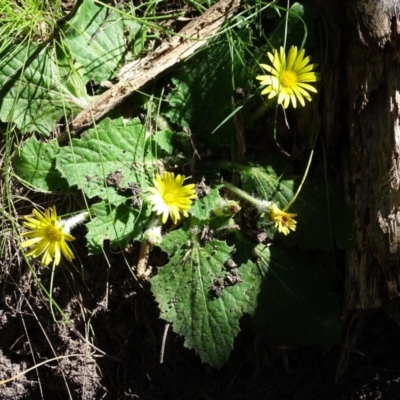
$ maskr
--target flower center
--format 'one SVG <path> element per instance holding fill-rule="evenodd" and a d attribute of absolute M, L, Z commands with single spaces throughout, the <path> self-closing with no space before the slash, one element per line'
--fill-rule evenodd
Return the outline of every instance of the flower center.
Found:
<path fill-rule="evenodd" d="M 283 71 L 281 77 L 281 85 L 285 88 L 291 88 L 297 84 L 297 74 L 291 71 Z"/>
<path fill-rule="evenodd" d="M 163 197 L 164 201 L 167 205 L 171 205 L 171 204 L 175 203 L 175 199 L 176 197 L 174 192 L 165 192 Z"/>
<path fill-rule="evenodd" d="M 47 231 L 47 236 L 50 241 L 59 241 L 62 237 L 61 231 L 59 228 L 53 227 L 49 227 Z"/>

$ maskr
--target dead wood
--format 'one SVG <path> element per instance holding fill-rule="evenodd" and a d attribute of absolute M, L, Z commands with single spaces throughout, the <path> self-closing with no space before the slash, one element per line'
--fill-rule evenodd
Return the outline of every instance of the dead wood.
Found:
<path fill-rule="evenodd" d="M 69 133 L 65 132 L 59 136 L 58 141 L 61 142 L 67 139 L 69 134 L 73 136 L 83 129 L 93 124 L 115 107 L 135 91 L 166 70 L 191 55 L 198 49 L 206 44 L 208 40 L 214 36 L 225 21 L 230 18 L 240 5 L 240 0 L 221 0 L 200 16 L 189 23 L 175 36 L 166 41 L 153 52 L 147 56 L 126 65 L 121 70 L 118 75 L 119 82 L 97 98 L 91 105 L 79 113 L 69 126 Z"/>

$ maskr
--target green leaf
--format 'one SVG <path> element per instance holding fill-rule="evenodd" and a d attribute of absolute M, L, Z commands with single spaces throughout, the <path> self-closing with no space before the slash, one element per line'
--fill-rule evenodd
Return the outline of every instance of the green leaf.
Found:
<path fill-rule="evenodd" d="M 298 222 L 296 230 L 287 236 L 277 233 L 270 223 L 270 228 L 264 226 L 268 233 L 281 238 L 286 245 L 293 248 L 297 243 L 302 250 L 311 250 L 315 249 L 332 250 L 335 244 L 341 248 L 349 248 L 353 245 L 354 237 L 353 219 L 349 208 L 345 206 L 343 190 L 341 186 L 316 179 L 307 179 L 299 195 L 288 211 L 297 214 L 296 221 Z M 250 165 L 226 162 L 218 164 L 223 168 L 228 168 L 239 172 L 241 176 L 243 189 L 249 193 L 254 193 L 262 199 L 274 202 L 283 210 L 293 198 L 297 190 L 300 179 L 291 177 L 292 171 L 290 167 L 285 167 L 281 157 L 272 155 L 261 165 Z"/>
<path fill-rule="evenodd" d="M 283 172 L 280 168 L 276 169 L 273 160 L 271 164 L 268 160 L 268 163 L 261 165 L 235 165 L 235 169 L 239 171 L 241 175 L 244 189 L 250 192 L 255 190 L 262 199 L 274 200 L 281 208 L 285 207 L 293 197 L 295 192 L 294 180 L 289 178 L 287 174 Z"/>
<path fill-rule="evenodd" d="M 214 209 L 215 205 L 218 201 L 222 199 L 219 193 L 219 189 L 217 187 L 213 187 L 208 194 L 197 201 L 195 201 L 190 211 L 191 215 L 201 220 L 209 218 L 211 213 Z"/>
<path fill-rule="evenodd" d="M 64 49 L 47 47 L 42 49 L 28 44 L 9 47 L 0 57 L 0 100 L 0 119 L 4 122 L 14 122 L 22 132 L 34 131 L 47 135 L 54 127 L 55 122 L 68 112 L 74 114 L 89 104 L 85 87 L 78 73 L 68 61 L 73 59 Z"/>
<path fill-rule="evenodd" d="M 232 118 L 220 125 L 233 112 L 232 97 L 235 87 L 249 87 L 249 81 L 240 60 L 244 50 L 238 41 L 232 43 L 224 40 L 214 42 L 182 66 L 172 79 L 174 87 L 167 99 L 170 104 L 165 114 L 172 122 L 190 128 L 193 135 L 204 140 L 209 140 L 219 144 L 223 141 L 224 145 L 231 146 L 234 142 L 235 132 Z M 216 132 L 212 133 L 219 125 L 220 127 Z"/>
<path fill-rule="evenodd" d="M 246 192 L 251 193 L 257 192 L 258 196 L 265 200 L 273 200 L 282 208 L 286 206 L 289 201 L 293 198 L 295 191 L 293 178 L 291 178 L 292 172 L 292 168 L 287 164 L 287 159 L 278 154 L 272 154 L 264 162 L 257 164 L 242 164 L 234 162 L 224 161 L 217 164 L 221 168 L 236 171 L 240 174 L 242 182 L 242 187 Z"/>
<path fill-rule="evenodd" d="M 66 40 L 75 58 L 84 68 L 83 80 L 87 81 L 92 80 L 98 83 L 104 80 L 108 80 L 115 77 L 118 68 L 121 64 L 128 45 L 127 39 L 131 41 L 135 39 L 140 31 L 142 26 L 138 23 L 134 21 L 124 21 L 120 13 L 107 7 L 102 7 L 98 5 L 92 0 L 85 0 L 78 10 L 75 16 L 66 24 L 64 32 Z M 125 30 L 127 28 L 129 38 L 126 37 Z M 135 48 L 135 52 L 138 53 L 139 49 Z M 139 40 L 136 44 L 140 44 Z"/>
<path fill-rule="evenodd" d="M 153 141 L 152 143 L 153 153 L 159 157 L 165 155 L 165 154 L 169 155 L 173 153 L 174 148 L 172 144 L 172 141 L 175 135 L 175 133 L 169 130 L 161 130 L 163 131 L 159 131 L 152 137 Z"/>
<path fill-rule="evenodd" d="M 16 153 L 13 161 L 15 173 L 22 179 L 39 190 L 52 191 L 59 189 L 66 191 L 68 190 L 68 185 L 66 180 L 62 178 L 60 173 L 55 169 L 56 156 L 59 150 L 58 141 L 54 139 L 45 144 L 39 141 L 34 137 L 30 137 L 24 144 L 23 149 L 16 149 Z"/>
<path fill-rule="evenodd" d="M 151 279 L 152 291 L 159 305 L 162 318 L 172 323 L 174 331 L 185 337 L 185 346 L 195 350 L 203 361 L 215 367 L 219 367 L 226 361 L 233 346 L 233 341 L 239 331 L 239 320 L 245 311 L 250 310 L 251 300 L 249 296 L 250 289 L 255 283 L 248 266 L 226 271 L 223 264 L 230 258 L 231 249 L 225 242 L 212 240 L 201 247 L 195 234 L 199 228 L 192 225 L 185 231 L 181 229 L 166 236 L 161 247 L 168 252 L 171 258 L 167 265 L 158 269 L 158 275 Z"/>
<path fill-rule="evenodd" d="M 136 40 L 142 28 L 140 24 L 132 20 L 123 19 L 119 12 L 95 4 L 93 0 L 85 0 L 72 20 L 65 25 L 62 40 L 58 43 L 54 42 L 45 46 L 41 45 L 35 46 L 28 43 L 10 46 L 0 55 L 0 119 L 6 123 L 14 122 L 23 133 L 33 131 L 46 135 L 54 128 L 54 124 L 63 117 L 69 119 L 90 104 L 91 98 L 87 95 L 85 85 L 90 79 L 97 82 L 114 78 L 128 49 L 138 55 L 142 48 L 142 41 Z"/>
<path fill-rule="evenodd" d="M 131 241 L 141 239 L 143 227 L 148 222 L 150 211 L 145 205 L 141 208 L 126 204 L 120 204 L 116 207 L 105 202 L 95 204 L 90 208 L 94 218 L 86 224 L 88 231 L 86 236 L 88 249 L 90 254 L 95 254 L 100 253 L 104 241 L 110 241 L 113 248 L 122 247 Z"/>
<path fill-rule="evenodd" d="M 57 160 L 56 167 L 67 180 L 70 186 L 76 185 L 80 189 L 90 198 L 97 196 L 102 199 L 106 199 L 110 202 L 125 202 L 127 195 L 137 195 L 140 199 L 142 194 L 148 188 L 148 180 L 145 173 L 145 157 L 147 153 L 145 149 L 146 139 L 145 129 L 137 118 L 127 122 L 122 118 L 115 120 L 105 118 L 95 127 L 85 132 L 81 139 L 73 139 L 69 147 L 61 147 Z M 149 162 L 153 161 L 150 156 Z"/>
<path fill-rule="evenodd" d="M 187 231 L 187 229 L 178 229 L 167 234 L 163 239 L 159 247 L 169 255 L 173 255 L 177 251 L 189 240 L 190 236 Z"/>
<path fill-rule="evenodd" d="M 258 294 L 252 293 L 257 299 L 257 308 L 253 316 L 254 323 L 266 327 L 274 336 L 283 337 L 293 342 L 308 344 L 330 345 L 340 340 L 342 327 L 340 318 L 341 310 L 341 304 L 339 296 L 335 293 L 334 276 L 327 262 L 331 258 L 325 253 L 318 254 L 314 252 L 307 255 L 303 252 L 290 252 L 276 244 L 268 247 L 260 244 L 255 248 L 261 283 Z"/>

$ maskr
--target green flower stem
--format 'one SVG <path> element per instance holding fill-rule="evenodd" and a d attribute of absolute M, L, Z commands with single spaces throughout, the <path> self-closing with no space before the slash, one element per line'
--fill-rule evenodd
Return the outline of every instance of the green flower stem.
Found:
<path fill-rule="evenodd" d="M 226 188 L 238 196 L 252 204 L 256 206 L 256 207 L 259 206 L 260 201 L 256 199 L 244 191 L 225 181 L 224 180 L 223 184 Z"/>
<path fill-rule="evenodd" d="M 309 171 L 313 157 L 314 153 L 314 149 L 315 141 L 313 147 L 313 148 L 311 151 L 309 159 L 307 164 L 306 169 L 298 188 L 295 194 L 292 199 L 285 207 L 282 211 L 285 211 L 294 203 L 301 191 Z"/>

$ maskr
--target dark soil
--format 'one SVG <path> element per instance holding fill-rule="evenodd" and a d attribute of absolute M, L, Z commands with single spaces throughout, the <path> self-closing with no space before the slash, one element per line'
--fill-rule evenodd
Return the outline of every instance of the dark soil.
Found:
<path fill-rule="evenodd" d="M 93 257 L 80 261 L 89 265 L 85 270 L 70 270 L 60 266 L 55 272 L 53 296 L 72 323 L 54 322 L 49 307 L 49 302 L 29 270 L 23 271 L 17 280 L 18 271 L 9 271 L 1 280 L 2 302 L 0 313 L 0 379 L 5 379 L 48 359 L 63 356 L 71 356 L 49 362 L 0 387 L 0 399 L 99 399 L 192 400 L 324 399 L 328 400 L 357 399 L 400 399 L 400 331 L 395 322 L 380 311 L 368 319 L 350 358 L 348 367 L 337 384 L 334 379 L 342 346 L 325 349 L 317 347 L 277 346 L 266 342 L 261 333 L 255 334 L 250 324 L 244 320 L 242 332 L 235 342 L 235 349 L 226 365 L 218 371 L 201 364 L 194 353 L 184 348 L 182 339 L 169 330 L 166 345 L 163 364 L 158 363 L 165 324 L 158 317 L 157 308 L 147 287 L 136 282 L 127 265 L 120 262 L 122 257 L 109 255 L 110 267 L 104 262 L 104 257 Z M 41 269 L 40 280 L 47 289 L 50 283 L 50 271 Z M 61 321 L 61 316 L 54 307 L 54 313 Z"/>

